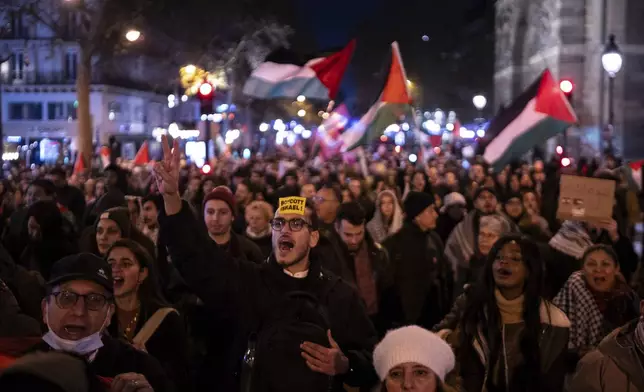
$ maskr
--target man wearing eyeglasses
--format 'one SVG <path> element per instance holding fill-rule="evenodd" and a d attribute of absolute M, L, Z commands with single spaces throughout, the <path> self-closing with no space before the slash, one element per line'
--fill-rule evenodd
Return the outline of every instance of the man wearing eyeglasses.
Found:
<path fill-rule="evenodd" d="M 320 239 L 318 217 L 313 213 L 308 217 L 306 211 L 306 199 L 299 197 L 279 198 L 278 209 L 271 223 L 273 254 L 267 263 L 236 262 L 222 250 L 210 245 L 204 232 L 189 229 L 198 227 L 187 203 L 181 201 L 178 191 L 180 160 L 178 144 L 175 143 L 173 152 L 163 137 L 164 160 L 155 166 L 155 179 L 164 199 L 164 209 L 160 215 L 161 236 L 168 249 L 173 262 L 191 288 L 207 306 L 232 323 L 237 333 L 232 352 L 223 354 L 227 359 L 226 368 L 214 376 L 219 390 L 234 391 L 243 385 L 244 391 L 261 392 L 320 391 L 344 391 L 343 384 L 368 390 L 377 379 L 371 361 L 373 348 L 377 340 L 376 332 L 356 291 L 342 280 L 322 268 L 320 261 L 310 253 Z M 292 319 L 280 319 L 275 322 L 276 317 L 293 309 L 283 304 L 291 304 L 295 294 L 302 298 L 313 298 L 318 305 L 314 309 L 324 308 L 326 315 L 320 314 L 328 327 L 320 329 L 320 324 L 309 324 L 311 334 L 316 333 L 317 340 L 299 339 L 301 331 L 288 324 Z M 282 338 L 272 346 L 261 343 L 277 334 Z"/>
<path fill-rule="evenodd" d="M 81 253 L 63 258 L 52 267 L 51 278 L 47 285 L 47 295 L 42 301 L 43 319 L 49 330 L 43 337 L 43 343 L 36 347 L 36 351 L 61 351 L 70 352 L 85 358 L 89 363 L 93 372 L 111 384 L 111 392 L 135 392 L 169 391 L 173 390 L 161 366 L 155 359 L 125 343 L 110 337 L 104 333 L 110 323 L 115 310 L 113 299 L 113 281 L 109 264 L 93 254 Z"/>

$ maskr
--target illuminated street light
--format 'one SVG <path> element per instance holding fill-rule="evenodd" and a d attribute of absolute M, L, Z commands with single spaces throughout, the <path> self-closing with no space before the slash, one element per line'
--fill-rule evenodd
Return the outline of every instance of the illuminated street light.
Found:
<path fill-rule="evenodd" d="M 130 29 L 125 35 L 125 38 L 130 42 L 134 42 L 138 40 L 141 36 L 141 32 L 138 30 L 134 29 Z"/>
<path fill-rule="evenodd" d="M 303 117 L 306 116 L 306 111 L 304 109 L 300 109 L 297 113 L 297 114 L 299 117 Z"/>
<path fill-rule="evenodd" d="M 269 127 L 269 124 L 265 123 L 261 123 L 259 127 L 259 131 L 261 132 L 265 132 L 268 131 Z"/>
<path fill-rule="evenodd" d="M 301 103 L 305 101 L 306 99 L 307 98 L 303 95 L 299 95 L 297 98 L 297 101 Z"/>
<path fill-rule="evenodd" d="M 479 95 L 474 96 L 472 101 L 474 105 L 477 110 L 481 111 L 485 108 L 487 104 L 487 100 L 485 96 L 479 94 Z"/>
<path fill-rule="evenodd" d="M 197 69 L 195 65 L 189 64 L 190 65 L 186 65 L 184 68 L 185 73 L 189 75 L 192 75 L 196 73 L 196 69 Z"/>
<path fill-rule="evenodd" d="M 188 100 L 188 96 L 184 94 L 183 96 L 182 94 L 181 101 L 183 102 L 187 102 Z"/>

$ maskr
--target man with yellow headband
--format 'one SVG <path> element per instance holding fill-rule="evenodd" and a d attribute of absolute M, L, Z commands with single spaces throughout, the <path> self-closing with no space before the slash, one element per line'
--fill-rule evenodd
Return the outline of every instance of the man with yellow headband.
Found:
<path fill-rule="evenodd" d="M 256 392 L 327 391 L 344 391 L 344 385 L 368 389 L 378 380 L 371 363 L 373 347 L 377 341 L 376 332 L 356 291 L 345 282 L 323 269 L 320 262 L 309 253 L 319 242 L 317 215 L 306 216 L 306 199 L 298 197 L 281 198 L 272 222 L 273 254 L 265 264 L 234 261 L 226 253 L 210 244 L 186 202 L 182 202 L 178 190 L 180 160 L 178 144 L 172 151 L 163 137 L 164 159 L 155 166 L 155 179 L 164 199 L 164 208 L 159 217 L 160 237 L 167 246 L 173 263 L 191 288 L 209 308 L 215 310 L 220 318 L 230 320 L 237 335 L 231 352 L 213 354 L 225 356 L 227 363 L 221 374 L 212 374 L 220 390 L 240 390 Z M 306 328 L 298 320 L 307 321 Z"/>

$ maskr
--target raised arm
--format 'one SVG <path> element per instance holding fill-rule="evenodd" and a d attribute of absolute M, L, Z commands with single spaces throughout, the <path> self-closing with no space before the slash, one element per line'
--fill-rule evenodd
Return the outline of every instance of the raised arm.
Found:
<path fill-rule="evenodd" d="M 160 237 L 162 243 L 166 244 L 172 262 L 177 268 L 188 285 L 204 302 L 220 311 L 233 311 L 238 303 L 241 274 L 238 265 L 224 252 L 216 247 L 209 241 L 187 203 L 181 199 L 178 191 L 180 158 L 178 145 L 176 141 L 171 151 L 165 136 L 162 141 L 164 153 L 164 160 L 155 164 L 154 173 L 158 188 L 162 194 L 165 208 L 159 213 Z"/>

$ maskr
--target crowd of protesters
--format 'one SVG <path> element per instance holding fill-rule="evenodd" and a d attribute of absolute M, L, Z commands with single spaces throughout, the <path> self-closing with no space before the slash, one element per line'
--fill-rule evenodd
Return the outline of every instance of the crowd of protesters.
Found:
<path fill-rule="evenodd" d="M 164 159 L 153 166 L 129 168 L 113 163 L 103 169 L 71 174 L 66 167 L 13 168 L 0 187 L 0 390 L 77 391 L 389 391 L 644 391 L 644 272 L 634 246 L 637 224 L 641 221 L 640 190 L 613 157 L 564 169 L 555 161 L 516 162 L 497 172 L 476 159 L 466 171 L 459 160 L 442 155 L 416 165 L 393 157 L 354 164 L 335 161 L 319 165 L 287 158 L 221 159 L 208 175 L 181 160 L 178 147 L 172 150 L 164 138 Z M 558 220 L 559 176 L 572 173 L 616 182 L 613 217 L 602 221 Z"/>

